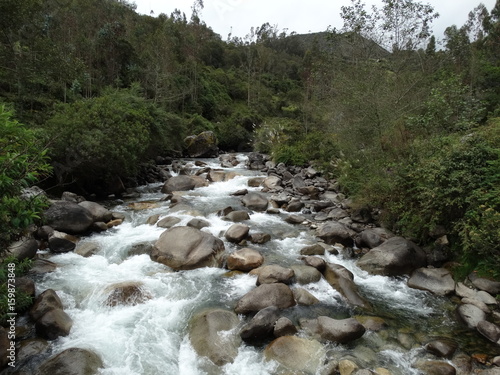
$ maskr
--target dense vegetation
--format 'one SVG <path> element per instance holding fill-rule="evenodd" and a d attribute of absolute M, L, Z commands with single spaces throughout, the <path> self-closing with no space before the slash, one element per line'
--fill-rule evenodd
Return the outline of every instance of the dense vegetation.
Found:
<path fill-rule="evenodd" d="M 340 182 L 341 187 L 360 204 L 382 208 L 384 224 L 422 244 L 432 243 L 440 234 L 447 233 L 457 255 L 469 269 L 500 270 L 500 133 L 500 1 L 491 11 L 480 5 L 471 12 L 467 24 L 449 26 L 441 43 L 431 32 L 431 23 L 437 16 L 432 7 L 413 0 L 382 1 L 382 7 L 369 9 L 359 0 L 340 9 L 344 27 L 311 35 L 289 35 L 268 24 L 251 29 L 245 38 L 230 38 L 225 42 L 202 21 L 203 1 L 194 1 L 190 20 L 181 12 L 155 17 L 135 14 L 134 6 L 122 0 L 3 0 L 0 5 L 0 100 L 12 107 L 15 117 L 1 106 L 2 146 L 0 151 L 2 200 L 2 241 L 12 240 L 23 225 L 35 220 L 38 207 L 18 198 L 20 190 L 48 172 L 47 155 L 54 170 L 51 184 L 84 192 L 117 193 L 127 179 L 136 175 L 139 163 L 182 151 L 183 136 L 211 129 L 217 134 L 220 147 L 226 150 L 257 150 L 270 153 L 278 163 L 312 164 Z M 15 162 L 20 170 L 14 175 L 10 164 Z M 19 142 L 11 142 L 13 133 Z"/>

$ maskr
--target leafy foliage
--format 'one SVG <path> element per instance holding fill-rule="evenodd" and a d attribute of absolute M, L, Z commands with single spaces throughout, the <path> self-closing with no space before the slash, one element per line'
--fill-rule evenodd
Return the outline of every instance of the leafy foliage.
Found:
<path fill-rule="evenodd" d="M 40 143 L 34 132 L 30 130 L 12 118 L 12 113 L 6 110 L 5 105 L 0 105 L 0 197 L 1 201 L 0 208 L 0 248 L 5 250 L 10 242 L 18 238 L 27 227 L 39 219 L 39 214 L 45 206 L 45 201 L 42 196 L 22 197 L 23 189 L 30 187 L 46 176 L 51 171 L 46 154 L 47 150 Z"/>

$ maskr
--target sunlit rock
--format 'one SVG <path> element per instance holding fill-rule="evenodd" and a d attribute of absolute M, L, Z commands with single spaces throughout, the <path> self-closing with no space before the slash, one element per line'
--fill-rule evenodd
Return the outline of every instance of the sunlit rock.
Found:
<path fill-rule="evenodd" d="M 246 314 L 252 312 L 256 312 L 270 306 L 274 306 L 281 309 L 287 308 L 295 305 L 295 301 L 291 289 L 286 285 L 282 283 L 275 283 L 271 284 L 263 284 L 257 287 L 246 294 L 239 300 L 235 308 L 235 312 L 239 314 Z"/>

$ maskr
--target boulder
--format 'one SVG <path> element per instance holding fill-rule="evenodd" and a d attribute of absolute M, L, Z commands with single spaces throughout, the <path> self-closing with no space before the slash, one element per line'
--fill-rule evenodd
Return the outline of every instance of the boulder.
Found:
<path fill-rule="evenodd" d="M 66 313 L 61 309 L 54 309 L 49 311 L 36 321 L 35 326 L 36 331 L 37 335 L 45 339 L 49 340 L 53 340 L 61 336 L 67 336 L 69 333 L 73 324 L 72 320 L 67 313 Z"/>
<path fill-rule="evenodd" d="M 278 265 L 268 265 L 261 268 L 259 272 L 257 281 L 257 285 L 265 284 L 278 283 L 290 284 L 294 276 L 294 273 L 292 269 L 283 267 Z"/>
<path fill-rule="evenodd" d="M 167 229 L 172 227 L 182 221 L 178 218 L 173 216 L 168 216 L 159 220 L 156 224 L 158 227 L 163 228 L 167 228 Z"/>
<path fill-rule="evenodd" d="M 365 230 L 360 233 L 356 240 L 358 247 L 366 247 L 370 249 L 374 248 L 380 245 L 388 239 L 395 236 L 394 234 L 388 230 L 383 228 L 371 228 Z"/>
<path fill-rule="evenodd" d="M 190 157 L 196 158 L 207 157 L 217 157 L 219 150 L 217 145 L 218 143 L 217 138 L 212 131 L 205 131 L 197 135 L 193 135 L 189 136 L 184 139 L 184 143 L 186 147 L 186 154 Z"/>
<path fill-rule="evenodd" d="M 271 239 L 271 235 L 267 233 L 253 233 L 248 236 L 248 240 L 254 244 L 263 244 L 269 242 Z"/>
<path fill-rule="evenodd" d="M 249 226 L 239 223 L 237 223 L 232 225 L 232 226 L 228 228 L 224 235 L 226 239 L 230 242 L 237 243 L 241 242 L 242 240 L 246 238 L 249 232 Z"/>
<path fill-rule="evenodd" d="M 297 329 L 293 323 L 290 319 L 285 317 L 280 317 L 275 323 L 273 333 L 275 337 L 290 336 L 292 336 L 298 332 Z"/>
<path fill-rule="evenodd" d="M 146 221 L 146 224 L 150 225 L 154 225 L 158 222 L 160 215 L 161 214 L 155 214 L 150 216 L 149 216 Z"/>
<path fill-rule="evenodd" d="M 265 162 L 269 159 L 266 155 L 255 152 L 253 152 L 248 154 L 247 165 L 250 170 L 260 170 L 264 168 L 265 168 Z"/>
<path fill-rule="evenodd" d="M 286 222 L 292 224 L 299 224 L 303 223 L 306 219 L 304 216 L 298 215 L 290 215 L 285 218 L 285 220 Z"/>
<path fill-rule="evenodd" d="M 82 242 L 84 243 L 79 243 L 75 249 L 75 253 L 83 257 L 89 257 L 93 255 L 98 251 L 99 251 L 100 247 L 99 243 L 95 242 Z"/>
<path fill-rule="evenodd" d="M 281 186 L 281 180 L 279 177 L 271 175 L 265 178 L 262 183 L 263 187 L 269 189 L 276 189 L 276 188 Z"/>
<path fill-rule="evenodd" d="M 7 253 L 15 257 L 20 261 L 26 259 L 30 259 L 34 258 L 37 252 L 38 248 L 38 242 L 34 238 L 28 237 L 23 237 L 23 238 L 15 242 L 8 247 Z"/>
<path fill-rule="evenodd" d="M 230 172 L 222 170 L 215 169 L 211 169 L 208 173 L 207 175 L 207 179 L 211 182 L 221 182 L 228 181 L 236 177 L 238 175 L 234 172 Z"/>
<path fill-rule="evenodd" d="M 320 301 L 309 292 L 306 290 L 302 288 L 295 288 L 293 291 L 294 297 L 298 305 L 307 306 L 308 306 L 319 303 Z"/>
<path fill-rule="evenodd" d="M 35 259 L 31 268 L 29 271 L 29 274 L 34 275 L 42 274 L 47 273 L 53 272 L 57 268 L 57 264 L 48 260 L 44 259 Z"/>
<path fill-rule="evenodd" d="M 302 209 L 305 205 L 301 200 L 296 198 L 292 198 L 289 202 L 286 207 L 286 211 L 289 212 L 298 212 L 302 210 Z"/>
<path fill-rule="evenodd" d="M 269 202 L 267 198 L 261 194 L 254 192 L 250 192 L 242 198 L 242 202 L 244 206 L 251 210 L 260 211 L 264 211 L 267 209 Z"/>
<path fill-rule="evenodd" d="M 355 306 L 368 310 L 373 309 L 369 302 L 364 299 L 360 294 L 358 289 L 353 280 L 354 278 L 353 274 L 344 267 L 336 264 L 328 263 L 323 274 L 327 282 L 343 296 L 344 296 L 349 304 Z"/>
<path fill-rule="evenodd" d="M 43 292 L 36 298 L 34 303 L 29 312 L 30 317 L 35 321 L 42 317 L 44 315 L 51 310 L 58 309 L 63 309 L 63 305 L 62 302 L 55 291 L 51 289 L 48 289 Z"/>
<path fill-rule="evenodd" d="M 22 361 L 27 358 L 31 356 L 39 355 L 40 354 L 45 353 L 50 349 L 50 344 L 45 339 L 37 338 L 23 340 L 20 342 L 19 349 L 17 355 L 17 360 Z"/>
<path fill-rule="evenodd" d="M 235 312 L 238 314 L 245 314 L 259 311 L 267 307 L 272 306 L 282 309 L 284 309 L 295 305 L 295 301 L 291 289 L 286 285 L 282 283 L 274 283 L 272 284 L 263 284 L 257 287 L 246 294 L 239 300 L 235 308 Z"/>
<path fill-rule="evenodd" d="M 325 248 L 319 244 L 313 244 L 315 245 L 310 245 L 305 247 L 300 250 L 300 254 L 303 255 L 324 255 L 325 253 Z"/>
<path fill-rule="evenodd" d="M 324 271 L 326 267 L 326 262 L 324 259 L 314 256 L 307 256 L 302 258 L 302 261 L 307 265 L 315 268 L 320 272 L 324 272 Z"/>
<path fill-rule="evenodd" d="M 238 211 L 233 211 L 224 216 L 223 219 L 226 220 L 234 222 L 240 222 L 248 220 L 250 220 L 250 217 L 247 211 L 237 210 Z"/>
<path fill-rule="evenodd" d="M 265 179 L 264 177 L 252 177 L 247 181 L 247 185 L 250 187 L 260 187 Z"/>
<path fill-rule="evenodd" d="M 99 369 L 104 367 L 103 361 L 101 359 L 96 353 L 85 349 L 77 348 L 70 348 L 43 362 L 34 375 L 44 375 L 48 374 L 59 375 L 93 375 L 98 373 Z"/>
<path fill-rule="evenodd" d="M 95 202 L 89 201 L 85 201 L 78 203 L 81 207 L 83 207 L 88 210 L 91 214 L 93 218 L 94 222 L 108 222 L 112 220 L 113 218 L 113 214 L 107 209 L 101 205 Z"/>
<path fill-rule="evenodd" d="M 94 222 L 92 214 L 85 208 L 76 203 L 65 201 L 59 201 L 52 204 L 43 214 L 45 224 L 58 231 L 73 234 L 81 234 L 86 232 Z"/>
<path fill-rule="evenodd" d="M 343 319 L 339 320 L 330 318 L 325 316 L 318 317 L 319 332 L 321 339 L 339 343 L 348 343 L 362 337 L 366 330 L 365 327 L 353 318 Z"/>
<path fill-rule="evenodd" d="M 486 338 L 490 341 L 496 343 L 500 344 L 500 327 L 490 322 L 483 320 L 485 321 L 480 321 L 477 325 L 477 331 Z"/>
<path fill-rule="evenodd" d="M 173 192 L 180 191 L 187 191 L 195 189 L 200 187 L 207 186 L 207 181 L 203 178 L 199 176 L 178 175 L 170 178 L 166 181 L 161 189 L 162 193 L 168 194 L 172 194 Z"/>
<path fill-rule="evenodd" d="M 261 266 L 264 262 L 264 258 L 261 253 L 255 250 L 248 248 L 243 248 L 232 253 L 228 256 L 227 261 L 227 268 L 230 270 L 236 270 L 246 272 Z"/>
<path fill-rule="evenodd" d="M 484 311 L 477 307 L 473 305 L 469 304 L 463 304 L 458 307 L 457 311 L 459 315 L 466 325 L 470 328 L 475 329 L 480 322 L 486 319 L 486 315 Z"/>
<path fill-rule="evenodd" d="M 209 227 L 211 225 L 208 221 L 201 219 L 197 218 L 193 218 L 186 224 L 188 227 L 192 227 L 197 229 L 201 229 L 205 227 Z"/>
<path fill-rule="evenodd" d="M 325 356 L 326 352 L 322 344 L 315 340 L 311 340 L 294 336 L 284 336 L 276 339 L 267 346 L 264 351 L 264 355 L 267 360 L 273 360 L 277 362 L 289 372 L 286 373 L 315 374 L 322 364 Z"/>
<path fill-rule="evenodd" d="M 86 199 L 82 196 L 78 195 L 75 193 L 67 191 L 66 191 L 62 193 L 61 198 L 62 201 L 66 201 L 75 203 L 79 203 L 85 201 Z"/>
<path fill-rule="evenodd" d="M 354 244 L 353 238 L 356 233 L 343 224 L 338 222 L 333 221 L 331 222 L 325 222 L 319 226 L 316 232 L 316 236 L 322 239 L 328 244 L 332 244 L 339 243 L 343 245 L 351 248 Z"/>
<path fill-rule="evenodd" d="M 456 342 L 449 339 L 438 339 L 431 341 L 425 345 L 425 349 L 430 353 L 438 357 L 451 359 L 454 354 L 458 348 L 458 344 Z"/>
<path fill-rule="evenodd" d="M 321 279 L 322 275 L 320 271 L 313 267 L 305 265 L 293 265 L 290 267 L 294 272 L 296 282 L 303 285 L 317 282 Z"/>
<path fill-rule="evenodd" d="M 54 231 L 50 236 L 48 242 L 49 248 L 52 252 L 57 253 L 64 253 L 72 251 L 76 248 L 76 242 L 79 240 L 73 236 L 67 234 L 59 231 Z"/>
<path fill-rule="evenodd" d="M 357 261 L 357 265 L 364 270 L 372 274 L 388 276 L 398 276 L 411 273 L 415 269 L 426 266 L 426 257 L 425 252 L 412 242 L 400 237 L 392 237 L 379 246 L 371 250 Z"/>
<path fill-rule="evenodd" d="M 480 290 L 485 291 L 493 295 L 500 294 L 500 282 L 491 280 L 485 278 L 473 277 L 468 277 L 470 278 L 472 283 L 476 288 Z"/>
<path fill-rule="evenodd" d="M 16 277 L 15 280 L 15 284 L 16 292 L 22 292 L 31 297 L 35 297 L 35 282 L 31 279 L 27 277 Z"/>
<path fill-rule="evenodd" d="M 236 314 L 230 311 L 219 309 L 210 309 L 196 314 L 191 320 L 189 326 L 189 338 L 192 345 L 198 355 L 209 358 L 212 362 L 218 366 L 222 366 L 233 361 L 238 354 L 238 350 L 241 340 L 234 330 L 239 325 L 239 320 Z"/>
<path fill-rule="evenodd" d="M 124 282 L 120 283 L 114 284 L 106 288 L 105 292 L 109 294 L 105 302 L 106 305 L 113 307 L 119 305 L 125 305 L 134 306 L 138 304 L 143 303 L 152 298 L 152 295 L 145 289 L 143 284 L 139 282 Z"/>
<path fill-rule="evenodd" d="M 456 375 L 456 370 L 451 364 L 444 362 L 440 361 L 418 360 L 413 366 L 423 371 L 427 375 Z"/>
<path fill-rule="evenodd" d="M 446 269 L 442 268 L 419 268 L 412 273 L 410 278 L 407 283 L 409 287 L 422 290 L 425 290 L 437 295 L 444 296 L 454 292 L 455 288 L 455 282 L 452 277 L 450 272 Z"/>
<path fill-rule="evenodd" d="M 245 341 L 254 341 L 261 340 L 273 335 L 273 331 L 275 323 L 280 316 L 280 310 L 274 306 L 270 306 L 259 311 L 251 320 L 251 321 L 244 326 L 243 327 L 240 332 L 240 337 Z"/>
<path fill-rule="evenodd" d="M 176 270 L 188 270 L 203 267 L 220 267 L 223 261 L 222 256 L 225 249 L 222 241 L 210 234 L 191 227 L 183 226 L 179 226 L 168 229 L 163 232 L 158 240 L 153 246 L 151 257 L 152 260 L 166 265 Z"/>

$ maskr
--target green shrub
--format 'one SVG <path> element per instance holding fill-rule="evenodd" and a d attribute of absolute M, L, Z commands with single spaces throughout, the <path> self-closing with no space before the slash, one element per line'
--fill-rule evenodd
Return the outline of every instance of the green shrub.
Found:
<path fill-rule="evenodd" d="M 21 197 L 22 190 L 33 185 L 49 174 L 50 170 L 45 147 L 42 146 L 34 133 L 12 118 L 12 113 L 8 112 L 3 105 L 0 105 L 0 208 L 0 254 L 12 241 L 17 239 L 28 226 L 39 219 L 39 215 L 46 205 L 44 198 L 40 196 L 25 198 Z"/>

